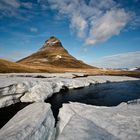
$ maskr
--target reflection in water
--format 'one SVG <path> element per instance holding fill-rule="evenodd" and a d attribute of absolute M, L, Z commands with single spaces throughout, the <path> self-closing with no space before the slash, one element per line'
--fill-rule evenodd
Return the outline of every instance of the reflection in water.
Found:
<path fill-rule="evenodd" d="M 50 98 L 45 101 L 49 103 L 53 106 L 52 107 L 53 113 L 56 119 L 57 119 L 59 108 L 61 108 L 63 103 L 67 103 L 70 101 L 74 102 L 78 102 L 92 105 L 103 106 L 115 106 L 121 103 L 121 102 L 125 102 L 136 99 L 140 98 L 140 80 L 136 81 L 131 81 L 115 83 L 109 83 L 94 85 L 80 89 L 71 90 L 65 91 L 58 93 L 55 94 Z"/>

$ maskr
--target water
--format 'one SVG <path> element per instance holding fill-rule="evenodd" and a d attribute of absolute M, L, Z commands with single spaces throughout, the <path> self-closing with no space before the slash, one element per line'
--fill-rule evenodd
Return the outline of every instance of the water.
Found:
<path fill-rule="evenodd" d="M 51 98 L 47 99 L 46 102 L 50 103 L 53 111 L 54 116 L 57 122 L 57 118 L 59 111 L 59 110 L 62 106 L 63 103 L 69 103 L 69 101 L 74 102 L 78 102 L 92 105 L 103 106 L 115 106 L 123 102 L 126 102 L 131 100 L 138 99 L 140 98 L 140 80 L 138 81 L 133 81 L 114 83 L 109 83 L 94 85 L 80 89 L 72 90 L 62 91 L 59 93 L 54 94 Z"/>
<path fill-rule="evenodd" d="M 115 106 L 121 103 L 122 102 L 126 102 L 131 100 L 138 99 L 140 98 L 140 80 L 138 81 L 134 81 L 115 83 L 109 83 L 94 85 L 87 87 L 79 89 L 69 90 L 63 90 L 58 93 L 55 94 L 51 97 L 46 100 L 46 102 L 51 104 L 52 111 L 57 123 L 57 118 L 59 111 L 60 108 L 62 107 L 63 103 L 69 103 L 69 101 L 76 102 L 78 102 L 92 105 L 103 106 Z M 22 109 L 26 106 L 30 104 L 28 103 L 23 103 L 19 102 L 21 103 L 17 103 L 8 107 L 2 108 L 0 110 L 0 128 L 8 122 L 18 111 Z"/>

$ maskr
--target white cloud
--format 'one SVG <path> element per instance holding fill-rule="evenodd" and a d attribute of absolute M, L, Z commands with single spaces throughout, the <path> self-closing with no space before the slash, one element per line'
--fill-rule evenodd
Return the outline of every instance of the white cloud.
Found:
<path fill-rule="evenodd" d="M 101 58 L 100 59 L 93 62 L 92 64 L 98 66 L 98 67 L 113 68 L 129 68 L 136 67 L 140 67 L 140 51 L 136 51 L 138 52 L 131 52 L 119 54 L 114 55 L 110 56 L 108 56 Z"/>
<path fill-rule="evenodd" d="M 29 2 L 23 2 L 22 1 L 21 6 L 28 9 L 32 9 L 33 7 L 33 3 Z"/>
<path fill-rule="evenodd" d="M 4 16 L 17 16 L 17 9 L 21 8 L 20 7 L 20 2 L 17 0 L 0 0 L 0 9 L 1 17 Z"/>
<path fill-rule="evenodd" d="M 118 35 L 120 32 L 126 25 L 130 19 L 129 15 L 123 10 L 125 9 L 113 9 L 109 11 L 108 11 L 102 16 L 93 22 L 88 38 L 86 40 L 86 44 L 89 45 L 94 45 L 98 43 L 103 42 L 107 40 L 113 36 L 116 35 Z"/>
<path fill-rule="evenodd" d="M 31 19 L 31 17 L 33 17 L 35 13 L 36 12 L 32 9 L 35 8 L 36 8 L 37 5 L 31 2 L 23 2 L 20 0 L 0 0 L 0 18 L 7 17 L 14 17 L 18 19 L 25 20 Z"/>
<path fill-rule="evenodd" d="M 1 0 L 1 3 L 5 3 L 8 7 L 8 5 L 15 8 L 19 8 L 20 6 L 20 1 L 16 0 Z"/>
<path fill-rule="evenodd" d="M 19 19 L 28 20 L 35 16 L 43 13 L 49 7 L 53 10 L 57 10 L 58 12 L 59 17 L 61 18 L 65 17 L 66 19 L 67 17 L 70 22 L 70 29 L 72 29 L 77 35 L 79 37 L 84 39 L 86 45 L 93 45 L 106 41 L 111 38 L 111 37 L 119 34 L 127 25 L 131 25 L 131 29 L 135 29 L 134 27 L 140 25 L 140 18 L 133 12 L 129 11 L 129 12 L 125 10 L 126 9 L 122 7 L 114 0 L 61 0 L 39 0 L 35 1 L 38 3 L 30 2 L 24 2 L 20 0 L 0 0 L 0 14 L 1 12 L 0 18 L 3 17 L 14 17 Z"/>
<path fill-rule="evenodd" d="M 112 36 L 117 35 L 131 22 L 132 23 L 132 18 L 133 20 L 135 14 L 131 14 L 134 12 L 129 11 L 128 13 L 126 10 L 113 0 L 89 0 L 88 2 L 85 0 L 60 0 L 62 1 L 54 0 L 48 0 L 52 10 L 57 10 L 60 15 L 60 17 L 64 17 L 69 19 L 70 23 L 70 27 L 75 31 L 78 37 L 84 38 L 86 46 L 87 45 L 94 45 L 105 41 L 112 37 Z M 135 23 L 134 19 L 133 23 Z"/>
<path fill-rule="evenodd" d="M 32 32 L 36 32 L 34 33 L 38 32 L 38 29 L 34 27 L 31 27 L 30 30 Z"/>
<path fill-rule="evenodd" d="M 73 31 L 77 33 L 78 37 L 84 38 L 83 37 L 85 36 L 87 27 L 88 25 L 87 26 L 87 21 L 86 19 L 88 15 L 89 17 L 89 14 L 86 15 L 86 14 L 85 10 L 90 13 L 90 9 L 86 6 L 84 1 L 76 0 L 78 1 L 72 0 L 63 1 L 65 0 L 58 1 L 56 0 L 48 0 L 49 4 L 50 2 L 51 9 L 56 9 L 60 12 L 58 13 L 63 15 L 63 16 L 68 18 L 69 20 L 70 18 L 70 25 L 71 29 L 75 29 Z"/>
<path fill-rule="evenodd" d="M 79 16 L 73 16 L 72 19 L 71 27 L 75 29 L 76 29 L 78 36 L 78 37 L 82 37 L 81 38 L 85 36 L 85 32 L 87 31 L 85 31 L 87 26 L 87 22 L 86 21 L 83 17 Z"/>

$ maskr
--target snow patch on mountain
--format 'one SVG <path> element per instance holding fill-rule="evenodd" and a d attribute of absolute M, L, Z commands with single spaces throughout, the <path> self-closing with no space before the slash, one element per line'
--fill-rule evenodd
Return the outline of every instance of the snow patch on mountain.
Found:
<path fill-rule="evenodd" d="M 52 46 L 55 45 L 55 44 L 61 42 L 58 40 L 54 41 L 50 41 L 46 42 L 45 46 L 46 45 Z"/>
<path fill-rule="evenodd" d="M 55 59 L 56 58 L 57 59 L 61 59 L 63 57 L 60 55 L 56 55 Z"/>

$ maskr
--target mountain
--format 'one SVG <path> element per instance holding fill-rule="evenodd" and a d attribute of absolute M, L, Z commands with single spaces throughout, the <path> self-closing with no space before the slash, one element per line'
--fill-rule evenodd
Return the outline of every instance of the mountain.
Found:
<path fill-rule="evenodd" d="M 98 70 L 98 68 L 91 66 L 77 59 L 71 55 L 69 53 L 63 46 L 59 39 L 57 39 L 57 38 L 53 36 L 49 38 L 39 50 L 31 55 L 16 62 L 12 62 L 5 60 L 0 59 L 0 73 L 15 73 L 22 72 L 51 72 L 49 73 L 55 72 L 59 72 L 57 73 L 64 72 L 97 72 Z"/>
<path fill-rule="evenodd" d="M 42 48 L 40 49 L 35 53 L 34 53 L 31 55 L 18 61 L 17 63 L 29 65 L 34 66 L 40 66 L 44 67 L 49 66 L 47 67 L 68 68 L 80 68 L 84 69 L 91 68 L 95 68 L 91 66 L 90 66 L 79 60 L 78 60 L 68 53 L 68 52 L 63 46 L 59 39 L 55 38 L 57 37 L 52 36 L 46 41 L 45 42 Z"/>

